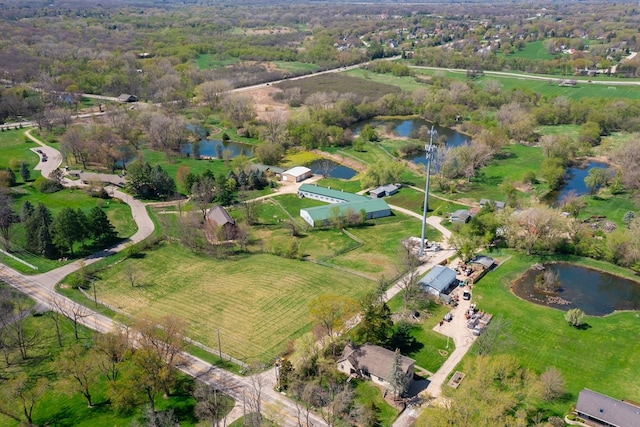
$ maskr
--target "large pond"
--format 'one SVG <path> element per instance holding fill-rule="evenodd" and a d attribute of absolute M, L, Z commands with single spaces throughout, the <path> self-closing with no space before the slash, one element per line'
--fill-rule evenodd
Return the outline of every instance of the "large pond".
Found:
<path fill-rule="evenodd" d="M 321 175 L 325 175 L 329 177 L 343 179 L 348 180 L 352 178 L 357 175 L 357 171 L 346 166 L 340 164 L 328 159 L 318 159 L 307 165 L 312 171 L 314 174 Z"/>
<path fill-rule="evenodd" d="M 406 120 L 399 119 L 383 120 L 369 120 L 360 122 L 353 126 L 352 129 L 355 135 L 358 135 L 367 123 L 374 127 L 381 127 L 389 130 L 397 136 L 407 138 L 418 138 L 418 133 L 421 127 L 426 127 L 430 129 L 433 125 L 438 134 L 434 138 L 434 144 L 438 141 L 445 141 L 446 146 L 451 147 L 456 147 L 461 145 L 470 140 L 469 136 L 460 133 L 455 130 L 437 125 L 422 119 L 417 118 Z M 423 164 L 427 163 L 424 153 L 408 159 L 416 163 Z"/>
<path fill-rule="evenodd" d="M 586 164 L 574 167 L 568 169 L 565 178 L 565 182 L 554 198 L 556 204 L 561 203 L 566 196 L 573 192 L 578 196 L 581 196 L 589 193 L 589 189 L 584 181 L 592 168 L 607 168 L 610 166 L 605 163 L 596 161 L 592 161 Z"/>
<path fill-rule="evenodd" d="M 224 151 L 229 150 L 230 154 L 230 158 L 234 158 L 242 154 L 250 157 L 253 156 L 253 151 L 254 147 L 252 145 L 229 141 L 215 140 L 202 140 L 199 144 L 200 157 L 209 158 L 218 158 L 220 154 L 224 153 Z M 184 146 L 183 153 L 191 156 L 193 153 L 193 144 L 189 143 Z"/>
<path fill-rule="evenodd" d="M 512 290 L 516 295 L 526 300 L 539 304 L 566 310 L 577 307 L 583 310 L 586 314 L 599 316 L 608 314 L 618 310 L 640 310 L 640 283 L 621 277 L 569 263 L 544 264 L 545 268 L 558 272 L 561 289 L 556 295 L 548 295 L 538 291 L 534 286 L 536 277 L 543 272 L 532 268 L 513 284 Z"/>

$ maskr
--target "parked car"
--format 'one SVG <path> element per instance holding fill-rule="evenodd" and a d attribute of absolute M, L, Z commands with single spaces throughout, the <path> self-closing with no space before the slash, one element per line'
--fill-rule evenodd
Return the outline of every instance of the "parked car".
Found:
<path fill-rule="evenodd" d="M 461 297 L 465 300 L 469 300 L 471 299 L 471 295 L 470 291 L 465 290 L 464 292 L 463 290 L 463 297 Z"/>
<path fill-rule="evenodd" d="M 444 320 L 448 322 L 452 322 L 451 321 L 453 317 L 452 313 L 450 312 L 449 312 L 444 316 Z"/>

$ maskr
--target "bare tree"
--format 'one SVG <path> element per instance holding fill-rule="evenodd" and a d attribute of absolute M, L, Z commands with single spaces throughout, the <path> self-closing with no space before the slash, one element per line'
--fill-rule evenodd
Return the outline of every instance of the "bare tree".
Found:
<path fill-rule="evenodd" d="M 133 288 L 141 277 L 142 275 L 140 270 L 134 266 L 131 262 L 127 262 L 124 268 L 124 272 L 125 276 L 132 287 Z"/>
<path fill-rule="evenodd" d="M 256 111 L 253 99 L 251 96 L 233 93 L 227 93 L 223 100 L 223 107 L 226 118 L 231 122 L 232 126 L 237 127 L 242 126 L 245 122 L 253 120 L 256 115 Z"/>
<path fill-rule="evenodd" d="M 556 367 L 548 367 L 543 374 L 540 375 L 540 380 L 542 396 L 546 401 L 551 401 L 563 397 L 566 392 L 566 384 L 561 372 Z"/>
<path fill-rule="evenodd" d="M 96 334 L 94 339 L 95 345 L 93 349 L 97 362 L 98 368 L 111 384 L 114 384 L 120 376 L 120 366 L 131 349 L 127 330 L 122 328 L 118 330 L 104 334 Z"/>
<path fill-rule="evenodd" d="M 403 292 L 403 296 L 404 310 L 407 310 L 410 303 L 419 294 L 420 290 L 418 283 L 419 274 L 418 267 L 421 263 L 420 259 L 413 253 L 409 247 L 402 245 L 399 250 L 397 266 L 396 267 L 398 274 L 402 276 L 398 282 L 399 287 Z"/>
<path fill-rule="evenodd" d="M 11 314 L 0 319 L 3 323 L 3 329 L 8 341 L 4 341 L 11 347 L 18 348 L 22 360 L 28 359 L 28 352 L 35 343 L 37 338 L 34 332 L 30 332 L 26 327 L 26 321 L 32 310 L 29 308 L 25 297 L 17 293 L 12 293 L 13 309 Z"/>
<path fill-rule="evenodd" d="M 30 426 L 34 425 L 33 420 L 33 410 L 40 399 L 48 390 L 49 386 L 46 377 L 41 377 L 36 380 L 30 377 L 25 373 L 20 373 L 14 378 L 8 381 L 7 385 L 2 390 L 3 397 L 0 401 L 5 402 L 0 404 L 0 412 L 19 422 L 25 421 Z M 24 420 L 16 413 L 13 405 L 17 406 L 24 416 Z M 12 409 L 4 408 L 5 403 L 13 402 Z"/>
<path fill-rule="evenodd" d="M 199 419 L 210 422 L 212 427 L 220 427 L 226 413 L 234 406 L 234 401 L 223 393 L 227 388 L 224 383 L 218 383 L 211 385 L 199 380 L 193 394 L 197 402 L 195 408 L 196 415 Z"/>
<path fill-rule="evenodd" d="M 53 305 L 53 309 L 61 313 L 73 321 L 74 327 L 74 334 L 77 341 L 79 338 L 79 325 L 82 320 L 83 319 L 91 316 L 91 312 L 85 307 L 79 304 L 64 299 L 60 297 L 55 296 L 51 301 Z"/>
<path fill-rule="evenodd" d="M 0 238 L 4 244 L 5 250 L 9 251 L 10 247 L 10 242 L 13 232 L 11 226 L 19 221 L 19 217 L 13 212 L 11 196 L 4 193 L 0 192 Z"/>
<path fill-rule="evenodd" d="M 252 419 L 257 425 L 260 425 L 263 416 L 262 411 L 262 396 L 263 390 L 266 385 L 266 379 L 258 373 L 257 373 L 249 377 L 249 395 L 245 395 L 246 403 L 250 411 L 254 415 Z M 254 372 L 258 371 L 258 367 L 254 366 L 252 370 Z"/>
<path fill-rule="evenodd" d="M 58 367 L 61 374 L 66 377 L 69 386 L 64 388 L 73 392 L 81 393 L 87 401 L 89 407 L 93 407 L 92 394 L 92 388 L 98 381 L 98 371 L 95 359 L 88 353 L 82 345 L 77 343 L 65 351 L 58 360 Z"/>
<path fill-rule="evenodd" d="M 223 79 L 219 79 L 221 80 L 207 81 L 197 86 L 195 90 L 198 102 L 202 102 L 214 109 L 218 108 L 224 94 L 234 88 L 230 81 Z"/>

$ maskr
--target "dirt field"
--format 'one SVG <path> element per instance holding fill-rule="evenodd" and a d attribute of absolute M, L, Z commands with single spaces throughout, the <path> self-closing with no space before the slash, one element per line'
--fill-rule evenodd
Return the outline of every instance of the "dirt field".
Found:
<path fill-rule="evenodd" d="M 274 114 L 281 114 L 283 119 L 287 120 L 290 114 L 289 106 L 285 103 L 275 102 L 272 96 L 274 93 L 281 92 L 281 89 L 273 86 L 268 86 L 247 91 L 243 93 L 253 96 L 259 120 L 263 120 L 267 119 Z"/>

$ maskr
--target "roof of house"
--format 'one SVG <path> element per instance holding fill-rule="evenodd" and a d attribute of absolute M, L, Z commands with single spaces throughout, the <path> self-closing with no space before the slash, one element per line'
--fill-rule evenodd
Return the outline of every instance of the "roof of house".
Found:
<path fill-rule="evenodd" d="M 218 226 L 222 226 L 228 223 L 235 224 L 236 222 L 223 207 L 219 206 L 215 206 L 208 210 L 207 219 L 215 222 Z"/>
<path fill-rule="evenodd" d="M 497 209 L 504 209 L 506 206 L 506 202 L 502 201 L 491 201 L 493 200 L 483 198 L 483 199 L 480 200 L 480 204 L 481 206 L 485 206 L 486 204 L 493 203 Z"/>
<path fill-rule="evenodd" d="M 283 174 L 291 175 L 297 177 L 302 176 L 312 171 L 308 168 L 303 166 L 297 166 L 283 172 Z"/>
<path fill-rule="evenodd" d="M 117 175 L 110 174 L 88 173 L 83 172 L 79 174 L 79 178 L 84 182 L 98 182 L 107 183 L 115 185 L 122 187 L 126 185 L 126 179 Z"/>
<path fill-rule="evenodd" d="M 495 260 L 491 257 L 487 256 L 477 256 L 472 260 L 469 262 L 472 263 L 479 264 L 486 268 L 489 268 L 495 264 Z"/>
<path fill-rule="evenodd" d="M 281 174 L 286 171 L 285 170 L 285 169 L 275 166 L 268 165 L 262 164 L 253 164 L 250 168 L 263 172 L 261 171 L 268 172 L 272 172 L 276 174 Z"/>
<path fill-rule="evenodd" d="M 606 422 L 611 425 L 623 427 L 640 425 L 640 407 L 631 404 L 585 388 L 580 392 L 576 408 L 578 412 Z"/>
<path fill-rule="evenodd" d="M 435 265 L 422 279 L 420 279 L 419 283 L 426 287 L 430 287 L 441 292 L 447 289 L 456 279 L 456 272 L 448 267 L 439 265 Z"/>
<path fill-rule="evenodd" d="M 471 216 L 469 210 L 463 209 L 461 209 L 454 212 L 453 212 L 452 216 L 452 220 L 459 220 L 464 221 L 466 222 L 470 217 Z"/>
<path fill-rule="evenodd" d="M 122 95 L 118 96 L 117 100 L 123 102 L 129 101 L 131 99 L 137 99 L 134 95 L 128 94 L 120 94 Z"/>
<path fill-rule="evenodd" d="M 381 186 L 380 186 L 369 192 L 372 193 L 383 193 L 381 192 L 390 193 L 398 190 L 398 186 L 397 186 L 393 184 L 389 184 Z"/>
<path fill-rule="evenodd" d="M 332 204 L 302 209 L 301 212 L 305 210 L 314 221 L 322 221 L 331 218 L 332 215 L 336 208 L 338 208 L 341 215 L 345 214 L 351 211 L 358 213 L 363 210 L 368 213 L 381 211 L 390 210 L 389 206 L 383 199 L 371 199 L 365 198 L 365 200 L 357 200 L 357 201 Z"/>
<path fill-rule="evenodd" d="M 344 349 L 341 357 L 337 363 L 348 360 L 355 369 L 361 370 L 377 377 L 385 379 L 390 375 L 395 355 L 393 351 L 374 345 L 368 343 L 361 346 L 357 346 L 349 342 Z M 405 374 L 416 361 L 405 356 L 401 356 L 401 368 Z"/>
<path fill-rule="evenodd" d="M 311 184 L 302 184 L 299 188 L 299 192 L 305 192 L 312 193 L 324 196 L 343 200 L 346 202 L 351 202 L 373 200 L 371 198 L 364 196 L 347 192 L 319 186 Z"/>

